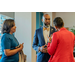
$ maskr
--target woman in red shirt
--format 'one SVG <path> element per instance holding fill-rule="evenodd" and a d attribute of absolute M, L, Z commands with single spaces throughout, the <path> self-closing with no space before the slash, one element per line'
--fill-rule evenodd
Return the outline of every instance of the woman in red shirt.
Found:
<path fill-rule="evenodd" d="M 50 39 L 51 39 L 50 37 L 49 41 L 48 46 L 47 45 L 48 52 L 51 56 L 49 60 L 49 62 L 74 62 L 73 49 L 74 51 L 74 34 L 66 29 L 65 27 L 64 29 L 64 24 L 62 19 L 60 17 L 56 17 L 53 22 L 55 26 L 55 27 L 58 31 L 54 33 L 53 32 L 52 38 L 52 42 Z M 50 42 L 51 41 L 51 44 Z"/>

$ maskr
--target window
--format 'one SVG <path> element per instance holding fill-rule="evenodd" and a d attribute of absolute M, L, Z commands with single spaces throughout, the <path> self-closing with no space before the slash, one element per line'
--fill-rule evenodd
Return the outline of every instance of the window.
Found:
<path fill-rule="evenodd" d="M 0 14 L 0 55 L 2 55 L 2 51 L 1 44 L 1 38 L 2 36 L 1 31 L 2 25 L 5 19 L 13 19 L 13 18 Z"/>

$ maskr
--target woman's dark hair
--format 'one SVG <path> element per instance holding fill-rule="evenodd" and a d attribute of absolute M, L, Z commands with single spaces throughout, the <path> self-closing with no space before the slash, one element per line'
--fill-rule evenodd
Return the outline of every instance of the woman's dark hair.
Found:
<path fill-rule="evenodd" d="M 63 21 L 61 17 L 56 17 L 53 21 L 54 25 L 58 27 L 59 28 L 61 28 L 63 25 Z"/>
<path fill-rule="evenodd" d="M 6 19 L 3 24 L 2 28 L 2 32 L 1 30 L 2 34 L 7 33 L 9 33 L 11 28 L 14 26 L 14 20 L 12 19 Z"/>

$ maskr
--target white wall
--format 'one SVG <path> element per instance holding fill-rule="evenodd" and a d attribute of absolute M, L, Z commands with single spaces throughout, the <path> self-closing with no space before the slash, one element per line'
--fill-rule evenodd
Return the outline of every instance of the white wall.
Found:
<path fill-rule="evenodd" d="M 64 26 L 66 27 L 70 27 L 75 26 L 75 12 L 56 12 L 56 17 L 61 17 L 62 18 L 64 22 Z"/>
<path fill-rule="evenodd" d="M 24 43 L 24 50 L 23 48 L 24 54 L 28 55 L 27 56 L 27 61 L 26 59 L 27 62 L 36 61 L 36 53 L 32 48 L 33 35 L 35 31 L 36 27 L 36 20 L 35 22 L 36 18 L 36 14 L 31 12 L 15 12 L 15 22 L 17 29 L 16 27 L 16 31 L 15 35 L 19 42 L 20 43 Z"/>
<path fill-rule="evenodd" d="M 75 12 L 44 12 L 47 13 L 50 15 L 51 21 L 51 26 L 55 26 L 53 24 L 53 19 L 56 17 L 61 17 L 62 18 L 64 22 L 64 26 L 66 27 L 70 27 L 70 28 L 74 26 L 75 26 Z"/>
<path fill-rule="evenodd" d="M 2 14 L 8 16 L 12 18 L 14 18 L 14 16 L 15 12 L 0 12 L 0 14 Z"/>

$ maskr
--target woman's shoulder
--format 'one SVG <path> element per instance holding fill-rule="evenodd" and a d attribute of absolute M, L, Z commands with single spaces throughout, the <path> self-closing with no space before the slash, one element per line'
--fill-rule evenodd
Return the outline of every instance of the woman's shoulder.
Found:
<path fill-rule="evenodd" d="M 55 32 L 54 31 L 53 36 L 54 36 L 58 38 L 58 37 L 60 33 L 59 31 Z"/>
<path fill-rule="evenodd" d="M 70 31 L 68 32 L 73 35 L 74 35 L 74 33 Z"/>
<path fill-rule="evenodd" d="M 4 33 L 2 37 L 3 38 L 10 38 L 10 35 L 8 33 Z"/>
<path fill-rule="evenodd" d="M 8 33 L 4 33 L 3 36 L 8 37 L 10 35 Z"/>
<path fill-rule="evenodd" d="M 73 32 L 69 31 L 70 34 L 74 37 L 75 37 Z"/>
<path fill-rule="evenodd" d="M 60 32 L 57 31 L 57 32 L 52 33 L 57 35 L 59 33 Z"/>

